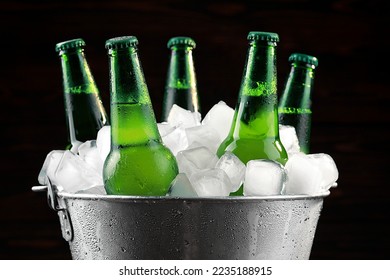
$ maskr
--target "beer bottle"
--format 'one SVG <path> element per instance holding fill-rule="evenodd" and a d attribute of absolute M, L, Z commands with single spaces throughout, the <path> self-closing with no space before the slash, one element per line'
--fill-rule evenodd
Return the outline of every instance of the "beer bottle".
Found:
<path fill-rule="evenodd" d="M 222 156 L 227 150 L 234 154 L 245 164 L 249 161 L 255 159 L 268 159 L 277 161 L 284 165 L 287 160 L 287 153 L 279 138 L 277 103 L 277 82 L 276 59 L 276 46 L 279 39 L 278 34 L 266 32 L 250 32 L 248 36 L 249 47 L 238 99 L 236 106 L 231 128 L 227 137 L 221 144 L 217 152 L 217 156 Z M 231 195 L 243 195 L 243 186 L 239 190 Z"/>
<path fill-rule="evenodd" d="M 166 194 L 172 180 L 176 177 L 178 170 L 176 160 L 170 150 L 163 145 L 158 129 L 148 90 L 138 56 L 137 50 L 138 40 L 133 36 L 124 36 L 110 39 L 106 41 L 106 47 L 108 51 L 110 70 L 111 121 L 111 149 L 104 164 L 103 175 L 106 190 L 108 194 L 140 195 L 149 196 L 161 196 Z"/>
<path fill-rule="evenodd" d="M 63 87 L 66 118 L 68 134 L 68 144 L 66 149 L 70 149 L 80 143 L 89 140 L 96 139 L 98 130 L 105 125 L 109 124 L 108 118 L 100 98 L 99 92 L 86 59 L 84 51 L 85 43 L 83 39 L 74 39 L 56 44 L 56 49 L 61 59 L 63 79 Z"/>
<path fill-rule="evenodd" d="M 279 124 L 288 125 L 295 127 L 297 134 L 301 151 L 305 153 L 309 153 L 310 149 L 311 119 L 311 98 L 313 86 L 315 70 L 318 65 L 318 61 L 316 57 L 298 53 L 294 53 L 289 58 L 289 62 L 291 62 L 291 70 L 283 93 L 280 99 L 278 108 L 279 116 Z"/>
<path fill-rule="evenodd" d="M 167 121 L 169 113 L 174 103 L 175 104 L 187 110 L 200 113 L 200 104 L 197 89 L 195 70 L 192 54 L 192 50 L 196 47 L 195 41 L 191 38 L 187 37 L 174 37 L 169 40 L 167 45 L 171 50 L 171 54 L 166 83 L 162 111 L 162 122 Z"/>

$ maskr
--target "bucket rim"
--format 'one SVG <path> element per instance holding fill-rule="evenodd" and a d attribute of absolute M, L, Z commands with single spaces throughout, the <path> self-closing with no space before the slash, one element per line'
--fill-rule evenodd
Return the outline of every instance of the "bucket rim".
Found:
<path fill-rule="evenodd" d="M 197 202 L 233 202 L 231 203 L 240 202 L 247 202 L 270 201 L 284 201 L 307 200 L 311 200 L 322 199 L 330 195 L 330 190 L 314 195 L 281 195 L 259 196 L 216 196 L 194 197 L 183 197 L 161 196 L 141 196 L 119 195 L 108 195 L 86 194 L 81 194 L 69 193 L 62 191 L 57 192 L 57 197 L 65 199 L 94 200 L 105 201 L 111 201 L 122 202 L 126 201 L 141 202 L 182 202 L 186 201 Z"/>

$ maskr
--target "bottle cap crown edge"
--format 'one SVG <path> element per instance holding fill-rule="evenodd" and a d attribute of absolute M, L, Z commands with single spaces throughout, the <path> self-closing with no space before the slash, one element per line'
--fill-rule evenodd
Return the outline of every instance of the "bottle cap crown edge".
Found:
<path fill-rule="evenodd" d="M 76 38 L 78 39 L 73 39 L 57 43 L 55 47 L 55 51 L 58 52 L 81 47 L 87 46 L 86 45 L 85 41 L 81 38 Z"/>
<path fill-rule="evenodd" d="M 288 60 L 290 62 L 302 62 L 310 64 L 315 66 L 316 68 L 318 65 L 318 60 L 316 57 L 305 54 L 299 53 L 294 53 L 292 54 L 291 54 Z"/>
<path fill-rule="evenodd" d="M 133 36 L 120 36 L 122 37 L 118 37 L 112 38 L 107 40 L 105 44 L 106 49 L 119 49 L 131 47 L 134 47 L 138 45 L 138 41 L 137 37 Z"/>

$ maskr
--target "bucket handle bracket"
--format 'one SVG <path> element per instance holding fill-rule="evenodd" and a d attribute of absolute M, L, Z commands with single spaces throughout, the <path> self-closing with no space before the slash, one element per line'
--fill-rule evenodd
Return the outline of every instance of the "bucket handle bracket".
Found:
<path fill-rule="evenodd" d="M 65 206 L 60 206 L 60 203 L 57 196 L 58 190 L 58 188 L 53 184 L 51 182 L 49 178 L 47 178 L 48 185 L 47 188 L 47 198 L 50 208 L 57 212 L 58 215 L 60 220 L 62 234 L 63 238 L 67 241 L 71 241 L 73 238 L 73 231 L 72 224 L 70 218 L 69 212 L 67 210 Z"/>

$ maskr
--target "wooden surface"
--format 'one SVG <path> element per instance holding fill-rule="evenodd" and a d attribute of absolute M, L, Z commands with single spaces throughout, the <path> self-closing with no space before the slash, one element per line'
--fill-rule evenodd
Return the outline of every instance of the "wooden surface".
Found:
<path fill-rule="evenodd" d="M 384 1 L 355 0 L 323 1 L 230 1 L 226 4 L 222 1 L 108 1 L 19 1 L 1 1 L 0 8 L 1 61 L 0 70 L 0 116 L 2 148 L 0 167 L 2 180 L 0 192 L 0 259 L 70 259 L 68 244 L 62 239 L 57 215 L 47 205 L 45 195 L 32 193 L 30 187 L 37 184 L 37 176 L 46 155 L 51 150 L 64 148 L 66 137 L 60 64 L 53 47 L 58 42 L 82 36 L 87 43 L 87 57 L 102 96 L 105 107 L 109 111 L 109 96 L 108 61 L 104 44 L 107 39 L 123 35 L 138 36 L 140 57 L 156 114 L 160 116 L 163 90 L 169 54 L 165 44 L 170 37 L 181 35 L 193 37 L 198 42 L 194 55 L 203 112 L 222 99 L 234 108 L 247 50 L 246 35 L 251 30 L 278 32 L 281 39 L 277 50 L 278 64 L 279 93 L 283 87 L 289 70 L 288 57 L 292 52 L 302 52 L 318 57 L 319 65 L 314 87 L 313 106 L 312 152 L 329 153 L 335 160 L 340 171 L 339 185 L 325 201 L 314 242 L 311 259 L 390 259 L 389 185 L 385 179 L 389 174 L 389 126 L 390 116 L 388 106 L 390 97 L 388 52 L 390 48 L 388 27 L 390 22 Z"/>

